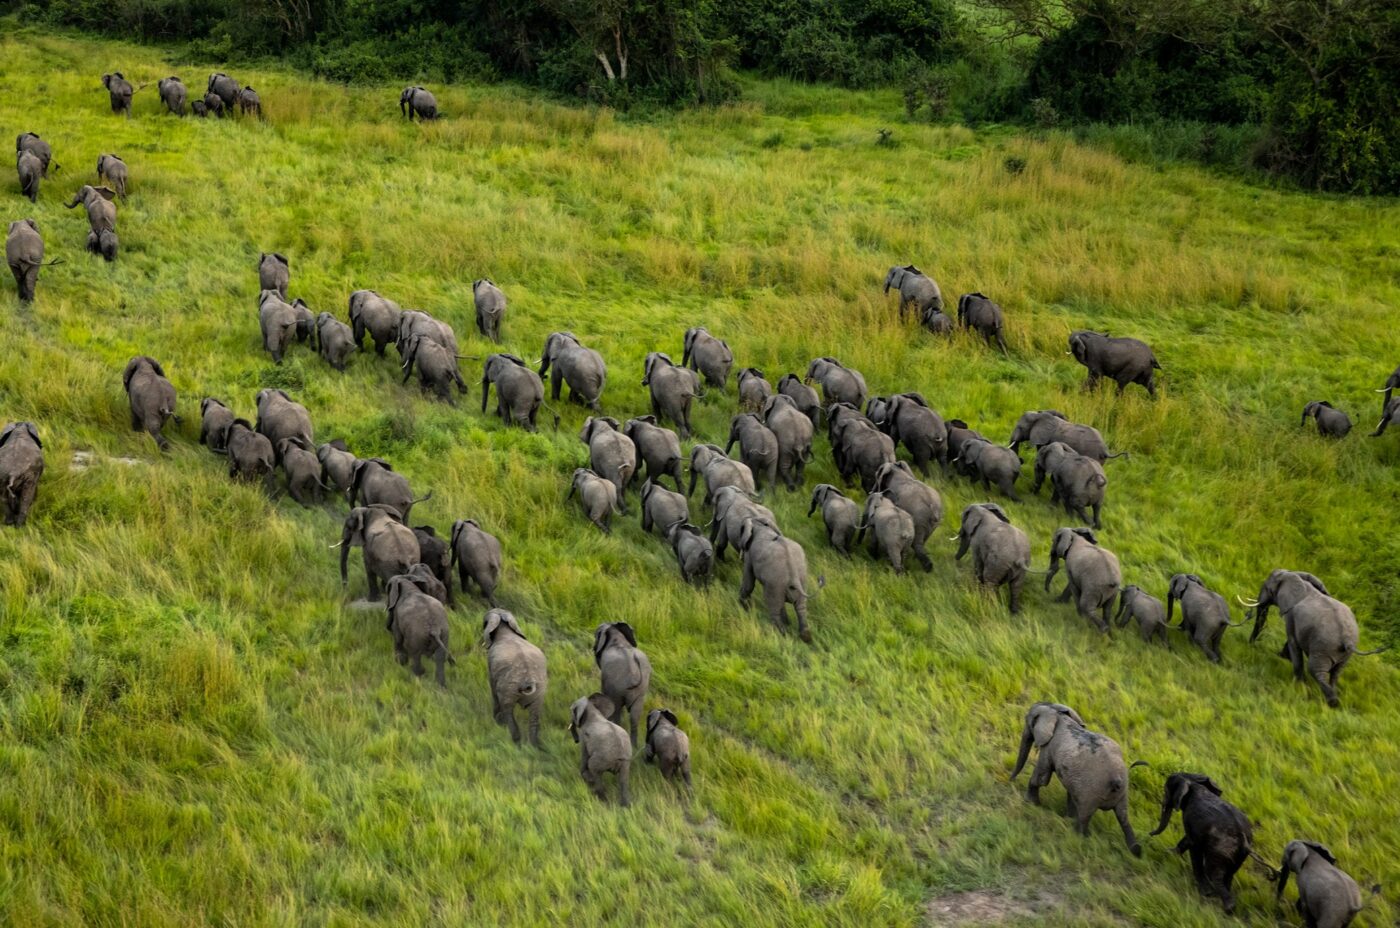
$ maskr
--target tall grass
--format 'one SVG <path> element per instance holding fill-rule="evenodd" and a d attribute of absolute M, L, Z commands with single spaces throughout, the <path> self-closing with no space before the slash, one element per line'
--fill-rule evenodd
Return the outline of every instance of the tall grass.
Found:
<path fill-rule="evenodd" d="M 811 603 L 817 644 L 805 647 L 737 606 L 734 562 L 703 592 L 681 584 L 668 551 L 630 522 L 604 538 L 563 501 L 583 413 L 566 406 L 560 431 L 526 435 L 479 414 L 477 390 L 456 410 L 399 385 L 394 362 L 360 354 L 342 376 L 300 348 L 277 368 L 260 349 L 254 304 L 259 250 L 290 255 L 294 294 L 342 317 L 349 291 L 368 286 L 454 323 L 466 355 L 487 352 L 472 326 L 470 281 L 488 274 L 510 295 L 505 347 L 533 359 L 549 331 L 568 328 L 604 354 L 612 372 L 603 403 L 619 417 L 644 411 L 641 358 L 703 323 L 772 379 L 829 353 L 862 370 L 876 393 L 919 388 L 939 410 L 1002 438 L 1022 410 L 1052 407 L 1097 426 L 1132 458 L 1112 462 L 1103 543 L 1121 556 L 1128 579 L 1162 596 L 1171 573 L 1192 570 L 1225 595 L 1252 594 L 1273 566 L 1311 569 L 1358 611 L 1365 647 L 1395 639 L 1399 438 L 1370 441 L 1379 384 L 1400 355 L 1393 319 L 1400 231 L 1393 204 L 1257 190 L 1191 168 L 1148 169 L 1071 141 L 900 125 L 893 147 L 875 146 L 876 130 L 898 120 L 898 99 L 760 83 L 746 105 L 621 123 L 608 112 L 547 106 L 509 88 L 444 87 L 438 124 L 402 124 L 393 87 L 347 90 L 281 71 L 237 72 L 261 92 L 269 122 L 179 120 L 159 115 L 153 86 L 137 95 L 133 120 L 111 116 L 96 76 L 118 68 L 139 85 L 173 71 L 152 49 L 45 35 L 5 23 L 0 52 L 0 125 L 48 137 L 63 168 L 32 209 L 5 179 L 9 218 L 34 215 L 59 266 L 44 269 L 36 304 L 0 311 L 0 419 L 38 422 L 50 464 L 29 526 L 0 532 L 0 922 L 19 925 L 574 924 L 912 925 L 942 893 L 983 888 L 1039 900 L 1039 924 L 1204 926 L 1234 923 L 1196 895 L 1171 831 L 1133 860 L 1106 818 L 1085 841 L 1068 826 L 1058 785 L 1035 810 L 1007 778 L 1025 705 L 1039 698 L 1067 702 L 1152 768 L 1133 771 L 1134 826 L 1151 830 L 1164 776 L 1177 768 L 1210 773 L 1257 823 L 1257 846 L 1271 859 L 1295 836 L 1325 841 L 1363 885 L 1395 886 L 1400 848 L 1400 678 L 1385 658 L 1353 661 L 1334 712 L 1278 659 L 1279 621 L 1254 648 L 1230 631 L 1219 668 L 1179 642 L 1170 654 L 1122 633 L 1107 642 L 1037 589 L 1019 618 L 974 588 L 946 539 L 978 489 L 937 478 L 949 517 L 934 541 L 935 571 L 897 579 L 874 562 L 833 557 L 799 493 L 771 504 L 826 585 Z M 319 435 L 389 459 L 434 499 L 414 513 L 443 529 L 470 515 L 504 539 L 503 598 L 551 661 L 544 753 L 516 750 L 490 717 L 475 602 L 452 613 L 456 666 L 444 692 L 395 665 L 380 612 L 349 609 L 334 567 L 340 509 L 306 510 L 227 480 L 222 462 L 196 445 L 198 399 L 218 395 L 245 414 L 262 386 L 284 387 L 311 410 Z M 686 802 L 638 763 L 630 812 L 597 804 L 579 781 L 565 707 L 595 687 L 590 630 L 601 620 L 631 621 L 656 669 L 650 704 L 672 706 L 693 739 L 697 794 Z M 966 336 L 939 343 L 899 323 L 878 287 L 888 265 L 913 260 L 935 273 L 949 295 L 980 288 L 1006 307 L 1012 356 L 1001 358 Z M 1089 326 L 1149 340 L 1166 370 L 1162 399 L 1085 393 L 1063 347 L 1069 329 Z M 120 368 L 136 352 L 160 357 L 179 391 L 185 422 L 168 457 L 128 429 Z M 131 165 L 131 199 L 118 208 L 122 258 L 112 267 L 82 253 L 84 217 L 60 207 L 108 150 Z M 1328 398 L 1359 422 L 1351 438 L 1332 444 L 1297 426 L 1303 403 Z M 1059 515 L 1044 497 L 1008 505 L 1043 566 Z M 1240 923 L 1273 926 L 1283 915 L 1261 870 L 1242 872 Z M 712 390 L 695 415 L 704 438 L 723 438 L 736 400 Z M 1384 895 L 1368 899 L 1367 924 L 1391 924 L 1400 911 Z M 836 477 L 822 438 L 809 484 Z M 179 67 L 192 90 L 214 68 Z M 67 466 L 79 448 L 98 456 L 88 470 Z"/>

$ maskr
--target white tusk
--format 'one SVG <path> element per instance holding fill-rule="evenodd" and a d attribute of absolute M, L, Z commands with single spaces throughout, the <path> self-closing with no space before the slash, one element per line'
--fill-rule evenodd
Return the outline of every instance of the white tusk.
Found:
<path fill-rule="evenodd" d="M 344 542 L 338 542 L 327 547 L 332 549 L 340 547 Z"/>
<path fill-rule="evenodd" d="M 1251 601 L 1247 601 L 1237 594 L 1236 598 L 1239 603 L 1247 608 L 1257 607 L 1259 604 L 1257 600 Z"/>
<path fill-rule="evenodd" d="M 1377 392 L 1382 393 L 1386 392 L 1386 388 L 1380 388 L 1382 389 L 1377 389 L 1373 392 Z"/>
<path fill-rule="evenodd" d="M 949 541 L 955 541 L 959 539 L 960 535 L 949 536 Z"/>

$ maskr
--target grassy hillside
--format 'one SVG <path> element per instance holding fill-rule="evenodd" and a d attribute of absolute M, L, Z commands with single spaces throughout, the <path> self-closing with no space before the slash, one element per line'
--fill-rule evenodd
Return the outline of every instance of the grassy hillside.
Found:
<path fill-rule="evenodd" d="M 654 348 L 679 354 L 683 329 L 703 323 L 773 379 L 826 353 L 862 370 L 877 394 L 919 388 L 942 413 L 1004 438 L 1022 410 L 1055 406 L 1134 454 L 1112 463 L 1102 543 L 1120 555 L 1127 579 L 1163 597 L 1171 573 L 1193 570 L 1233 602 L 1279 565 L 1314 571 L 1359 614 L 1363 649 L 1396 639 L 1400 434 L 1372 441 L 1380 383 L 1400 359 L 1400 222 L 1391 203 L 1274 193 L 1187 169 L 1150 170 L 1059 139 L 900 124 L 896 97 L 753 83 L 742 105 L 627 124 L 610 113 L 547 105 L 508 87 L 443 89 L 438 124 L 403 124 L 394 87 L 343 89 L 284 72 L 229 69 L 261 92 L 269 122 L 176 120 L 159 114 L 154 85 L 137 94 L 134 119 L 112 116 L 97 76 L 118 68 L 138 84 L 175 72 L 201 88 L 212 63 L 166 62 L 157 50 L 25 32 L 8 23 L 0 37 L 0 127 L 43 134 L 63 167 L 31 209 L 10 173 L 0 185 L 6 220 L 33 215 L 60 265 L 44 270 L 32 309 L 0 298 L 0 420 L 33 419 L 43 431 L 49 467 L 29 526 L 0 531 L 0 923 L 23 925 L 948 924 L 973 890 L 996 893 L 970 924 L 1016 902 L 1016 925 L 1272 926 L 1285 916 L 1258 866 L 1241 871 L 1238 921 L 1196 897 L 1186 860 L 1171 854 L 1181 825 L 1152 840 L 1164 776 L 1177 768 L 1209 773 L 1257 823 L 1257 847 L 1272 861 L 1294 836 L 1324 840 L 1363 886 L 1400 887 L 1400 678 L 1391 656 L 1353 661 L 1334 712 L 1275 655 L 1284 634 L 1277 616 L 1260 644 L 1229 631 L 1220 667 L 1180 643 L 1169 654 L 1123 632 L 1106 641 L 1032 584 L 1021 617 L 975 590 L 950 541 L 962 506 L 986 497 L 959 479 L 935 479 L 949 515 L 932 546 L 936 569 L 899 578 L 862 556 L 849 564 L 829 552 L 804 494 L 780 496 L 774 510 L 827 584 L 811 603 L 815 645 L 784 637 L 735 602 L 740 570 L 731 560 L 703 593 L 681 584 L 669 551 L 631 521 L 604 538 L 564 499 L 584 413 L 568 406 L 558 433 L 509 430 L 479 413 L 479 364 L 466 364 L 473 394 L 455 410 L 399 385 L 395 361 L 360 355 L 339 375 L 302 347 L 277 368 L 260 348 L 255 305 L 259 251 L 290 255 L 294 294 L 343 318 L 349 291 L 368 286 L 454 323 L 466 355 L 486 352 L 472 325 L 470 280 L 489 273 L 509 294 L 506 347 L 534 359 L 547 332 L 568 327 L 608 359 L 607 411 L 622 418 L 645 410 L 640 361 Z M 227 481 L 224 462 L 197 445 L 199 398 L 214 394 L 248 415 L 262 386 L 282 386 L 311 410 L 319 435 L 389 459 L 434 499 L 414 511 L 440 528 L 471 515 L 502 538 L 508 563 L 501 596 L 551 661 L 544 753 L 516 749 L 491 721 L 475 601 L 452 614 L 456 666 L 445 692 L 394 664 L 381 613 L 346 608 L 364 590 L 357 552 L 348 595 L 335 574 L 341 503 L 316 512 Z M 585 792 L 566 730 L 568 703 L 595 688 L 591 630 L 604 619 L 632 622 L 655 668 L 650 706 L 672 706 L 693 740 L 697 786 L 687 803 L 638 762 L 632 810 L 600 805 Z M 1008 779 L 1025 707 L 1037 698 L 1066 702 L 1152 768 L 1132 771 L 1133 816 L 1145 857 L 1129 858 L 1111 816 L 1098 816 L 1088 841 L 1071 832 L 1058 783 L 1037 810 Z M 888 266 L 912 260 L 935 273 L 949 295 L 980 288 L 1009 315 L 1009 359 L 964 336 L 940 343 L 900 323 L 878 288 Z M 1148 339 L 1166 370 L 1162 398 L 1084 394 L 1064 337 L 1084 325 Z M 131 199 L 118 208 L 122 255 L 113 267 L 83 253 L 85 217 L 61 207 L 109 150 L 131 165 Z M 163 360 L 186 418 L 167 457 L 129 428 L 120 370 L 138 352 Z M 1064 516 L 1044 496 L 1007 507 L 1031 536 L 1038 569 Z M 1302 404 L 1322 397 L 1347 410 L 1358 428 L 1337 444 L 1297 425 Z M 737 401 L 732 387 L 698 404 L 701 435 L 722 441 Z M 1400 903 L 1369 896 L 1365 924 L 1395 923 Z M 808 484 L 836 478 L 824 436 Z"/>

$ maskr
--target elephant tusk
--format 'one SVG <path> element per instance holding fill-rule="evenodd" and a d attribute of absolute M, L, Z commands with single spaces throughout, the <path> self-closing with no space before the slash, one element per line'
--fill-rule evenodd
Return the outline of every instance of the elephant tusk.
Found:
<path fill-rule="evenodd" d="M 1257 600 L 1249 601 L 1245 600 L 1237 594 L 1236 598 L 1239 603 L 1247 608 L 1253 608 L 1258 606 L 1259 604 Z"/>
<path fill-rule="evenodd" d="M 960 536 L 960 535 L 949 536 L 949 541 L 955 541 L 959 540 Z"/>
<path fill-rule="evenodd" d="M 1377 389 L 1373 391 L 1375 392 L 1383 393 L 1387 392 L 1386 388 L 1380 388 L 1382 389 Z"/>
<path fill-rule="evenodd" d="M 333 549 L 341 547 L 344 542 L 338 542 L 327 547 Z"/>

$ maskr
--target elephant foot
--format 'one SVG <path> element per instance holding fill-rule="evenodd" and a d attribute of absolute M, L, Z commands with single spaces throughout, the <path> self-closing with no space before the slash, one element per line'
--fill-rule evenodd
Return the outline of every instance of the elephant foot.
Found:
<path fill-rule="evenodd" d="M 1130 853 L 1137 858 L 1142 858 L 1142 848 L 1140 844 L 1135 842 L 1129 847 Z"/>
<path fill-rule="evenodd" d="M 800 639 L 805 643 L 810 644 L 812 643 L 812 636 L 809 628 L 805 627 L 800 629 L 799 634 Z"/>

